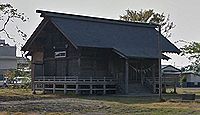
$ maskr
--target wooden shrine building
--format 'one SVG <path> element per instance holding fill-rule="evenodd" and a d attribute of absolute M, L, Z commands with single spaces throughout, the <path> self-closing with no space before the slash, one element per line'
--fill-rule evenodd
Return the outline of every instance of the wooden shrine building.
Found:
<path fill-rule="evenodd" d="M 42 21 L 33 33 L 22 49 L 27 55 L 32 57 L 32 87 L 34 92 L 37 90 L 42 90 L 45 92 L 62 92 L 66 94 L 70 92 L 73 92 L 77 94 L 103 94 L 118 93 L 122 94 L 135 93 L 139 93 L 137 90 L 156 93 L 158 85 L 158 63 L 159 57 L 158 40 L 158 36 L 160 36 L 162 52 L 180 53 L 180 50 L 168 40 L 157 32 L 156 26 L 151 24 L 127 22 L 118 20 L 100 18 L 76 15 L 53 12 L 37 10 L 37 13 L 41 13 Z M 164 59 L 168 57 L 163 55 Z"/>

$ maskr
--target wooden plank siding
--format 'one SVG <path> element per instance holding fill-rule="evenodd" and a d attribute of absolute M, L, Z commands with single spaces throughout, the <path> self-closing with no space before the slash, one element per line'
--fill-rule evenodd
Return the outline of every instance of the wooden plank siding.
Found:
<path fill-rule="evenodd" d="M 81 90 L 87 90 L 89 94 L 97 93 L 100 89 L 102 94 L 106 94 L 107 90 L 112 91 L 116 93 L 129 93 L 129 85 L 140 82 L 143 85 L 150 85 L 146 87 L 151 88 L 152 92 L 155 92 L 155 88 L 157 83 L 156 80 L 158 77 L 158 59 L 144 58 L 132 58 L 126 59 L 122 57 L 118 54 L 114 52 L 112 48 L 85 47 L 81 46 L 74 47 L 74 45 L 60 32 L 55 28 L 51 22 L 48 22 L 45 28 L 40 33 L 35 41 L 31 47 L 32 65 L 33 89 L 41 89 L 45 91 L 51 89 L 55 93 L 56 90 L 62 90 L 66 94 L 68 90 L 72 90 L 76 93 L 82 93 Z M 66 51 L 66 57 L 59 58 L 55 58 L 55 51 Z M 76 76 L 79 81 L 71 82 L 67 82 L 66 78 L 70 76 Z M 112 79 L 116 82 L 112 82 L 110 87 L 109 82 L 101 81 L 103 79 Z M 41 81 L 41 76 L 44 76 L 44 78 L 53 79 L 56 79 L 52 81 L 50 80 L 44 81 L 46 80 Z M 99 80 L 95 83 L 94 79 Z M 93 79 L 88 82 L 87 79 Z M 68 87 L 73 87 L 71 89 Z M 60 85 L 62 85 L 60 89 Z"/>
<path fill-rule="evenodd" d="M 74 88 L 81 87 L 81 85 L 88 85 L 87 79 L 93 79 L 93 80 L 90 87 L 97 87 L 94 85 L 102 85 L 102 91 L 103 89 L 105 94 L 109 87 L 106 84 L 110 85 L 105 81 L 101 81 L 101 79 L 108 78 L 114 78 L 114 75 L 111 74 L 112 67 L 111 65 L 109 70 L 109 63 L 110 65 L 109 61 L 112 57 L 111 56 L 111 49 L 105 50 L 106 49 L 96 48 L 81 48 L 76 49 L 71 42 L 66 39 L 57 29 L 53 28 L 51 23 L 49 22 L 47 25 L 46 29 L 44 29 L 38 37 L 42 37 L 39 39 L 37 39 L 33 46 L 32 46 L 34 50 L 31 51 L 32 57 L 32 72 L 34 88 L 32 89 L 36 90 L 40 89 L 44 91 L 49 90 L 47 89 L 52 89 L 53 93 L 55 93 L 55 89 L 59 90 L 58 85 L 63 85 L 63 88 L 64 93 L 68 93 L 64 89 L 70 89 L 66 87 L 68 87 L 71 85 L 77 85 Z M 70 82 L 70 83 L 65 81 L 66 76 L 77 76 L 79 80 L 79 81 L 79 82 L 74 83 Z M 60 58 L 55 58 L 55 52 L 57 51 L 66 51 L 66 57 Z M 48 77 L 48 81 L 44 81 L 44 79 L 40 76 Z M 99 83 L 101 84 L 95 84 L 98 82 L 94 82 L 94 79 L 100 80 Z M 50 88 L 48 88 L 48 84 L 53 86 Z M 95 91 L 91 91 L 93 92 L 96 91 L 95 88 L 90 88 Z M 39 45 L 41 46 L 39 47 L 35 47 Z M 56 79 L 52 81 L 50 79 Z M 82 79 L 84 81 L 80 81 Z M 75 93 L 77 93 L 77 89 L 76 91 Z"/>

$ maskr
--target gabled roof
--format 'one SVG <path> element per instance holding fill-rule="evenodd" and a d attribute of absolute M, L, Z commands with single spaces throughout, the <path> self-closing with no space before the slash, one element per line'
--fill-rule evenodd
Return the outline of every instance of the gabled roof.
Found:
<path fill-rule="evenodd" d="M 181 70 L 171 65 L 162 65 L 161 68 L 162 71 L 167 72 L 181 72 Z"/>
<path fill-rule="evenodd" d="M 42 11 L 39 10 L 36 12 L 41 13 L 42 17 L 50 19 L 50 20 L 65 37 L 71 41 L 78 47 L 80 46 L 106 48 L 112 48 L 116 50 L 124 55 L 128 57 L 133 57 L 154 58 L 158 58 L 158 50 L 157 45 L 158 37 L 158 33 L 155 29 L 156 26 L 151 24 L 127 22 L 118 20 L 107 19 L 76 15 L 59 13 L 54 12 Z M 169 41 L 165 37 L 161 36 L 161 43 L 162 51 L 165 52 L 180 53 L 180 50 Z M 23 48 L 23 50 L 28 50 L 25 48 Z M 28 44 L 24 45 L 27 46 Z"/>

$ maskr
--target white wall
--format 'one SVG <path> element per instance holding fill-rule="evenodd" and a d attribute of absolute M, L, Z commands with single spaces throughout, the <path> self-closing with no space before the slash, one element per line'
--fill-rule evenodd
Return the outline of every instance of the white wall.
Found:
<path fill-rule="evenodd" d="M 16 69 L 17 67 L 17 63 L 16 59 L 0 59 L 0 69 Z"/>
<path fill-rule="evenodd" d="M 186 75 L 187 79 L 187 82 L 200 82 L 200 76 L 196 75 L 191 73 L 192 74 L 188 74 Z"/>

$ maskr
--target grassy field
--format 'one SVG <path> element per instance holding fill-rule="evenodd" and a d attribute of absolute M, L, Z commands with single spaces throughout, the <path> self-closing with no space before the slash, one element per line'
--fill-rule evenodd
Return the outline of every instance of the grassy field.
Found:
<path fill-rule="evenodd" d="M 41 95 L 43 94 L 32 95 L 30 90 L 18 89 L 0 89 L 0 115 L 24 115 L 28 114 L 37 115 L 43 114 L 41 115 L 69 115 L 74 114 L 105 115 L 110 114 L 110 115 L 114 114 L 119 115 L 123 114 L 128 115 L 136 114 L 159 115 L 172 115 L 170 114 L 179 115 L 186 115 L 190 114 L 199 115 L 200 113 L 200 103 L 199 99 L 200 89 L 177 89 L 178 93 L 197 93 L 196 101 L 182 101 L 180 95 L 174 94 L 163 95 L 163 98 L 167 100 L 164 102 L 159 102 L 158 96 L 138 97 L 128 96 L 77 96 L 73 95 L 69 96 L 65 95 Z"/>

